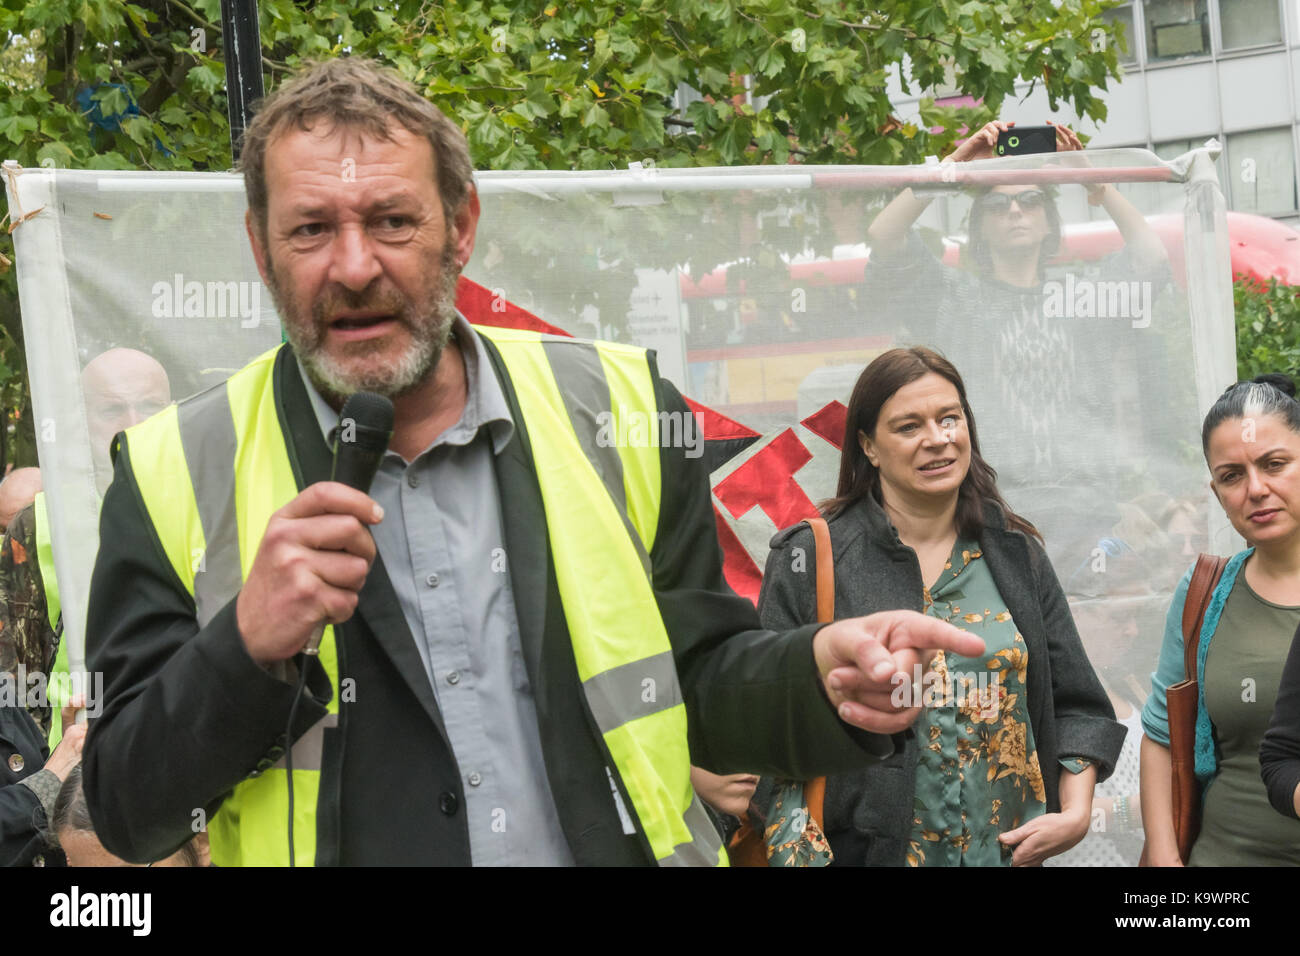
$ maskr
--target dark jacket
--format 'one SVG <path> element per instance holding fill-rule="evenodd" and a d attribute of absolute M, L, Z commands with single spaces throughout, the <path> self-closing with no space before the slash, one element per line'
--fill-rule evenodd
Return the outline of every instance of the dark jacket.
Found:
<path fill-rule="evenodd" d="M 87 650 L 90 670 L 104 672 L 105 713 L 92 725 L 85 748 L 85 792 L 96 830 L 109 851 L 133 862 L 166 856 L 190 838 L 199 807 L 210 817 L 237 782 L 281 756 L 293 689 L 253 663 L 237 631 L 234 599 L 200 630 L 193 602 L 164 555 L 132 476 L 128 441 L 119 441 L 114 481 L 105 498 L 88 614 Z M 693 761 L 711 771 L 812 774 L 855 769 L 894 751 L 891 739 L 848 729 L 822 695 L 810 647 L 815 625 L 777 634 L 760 630 L 755 609 L 725 586 L 704 458 L 687 459 L 685 447 L 661 450 L 661 510 L 651 558 L 655 594 L 672 644 L 687 712 Z M 340 630 L 339 679 L 355 678 L 356 699 L 342 699 L 341 731 L 326 731 L 317 832 L 321 845 L 337 844 L 341 864 L 469 864 L 470 850 L 460 772 L 418 652 L 381 559 L 376 560 L 360 595 L 357 613 Z M 496 348 L 485 342 L 515 420 L 514 438 L 494 461 L 523 654 L 535 701 L 548 780 L 572 854 L 579 864 L 644 864 L 654 861 L 642 833 L 624 836 L 605 769 L 608 760 L 582 694 L 548 547 L 546 522 L 518 399 Z M 275 394 L 299 488 L 328 477 L 332 461 L 291 353 L 285 346 L 275 364 Z M 312 695 L 299 706 L 293 739 L 326 714 L 322 700 Z M 659 408 L 686 413 L 686 404 L 670 384 L 660 383 Z"/>
<path fill-rule="evenodd" d="M 0 705 L 0 866 L 44 865 L 48 851 L 46 841 L 48 826 L 45 810 L 35 790 L 18 782 L 41 770 L 49 754 L 46 742 L 36 722 L 24 707 L 16 705 Z M 20 695 L 26 693 L 27 687 L 16 687 Z"/>
<path fill-rule="evenodd" d="M 1022 533 L 1008 529 L 1001 509 L 990 505 L 979 543 L 996 585 L 1026 643 L 1028 654 L 1027 688 L 1029 716 L 1043 774 L 1048 812 L 1059 811 L 1059 755 L 1080 756 L 1097 761 L 1099 782 L 1113 771 L 1125 733 L 1083 650 L 1061 586 L 1040 543 Z M 829 777 L 825 800 L 825 829 L 837 862 L 861 865 L 902 865 L 911 828 L 918 750 L 914 734 L 907 732 L 901 753 L 867 770 Z M 835 567 L 835 617 L 839 619 L 893 609 L 923 610 L 923 581 L 915 552 L 901 542 L 881 506 L 869 496 L 828 521 Z M 811 529 L 801 523 L 773 537 L 759 602 L 760 619 L 764 627 L 785 628 L 815 619 L 815 551 Z"/>
<path fill-rule="evenodd" d="M 1278 693 L 1268 728 L 1262 739 L 1260 748 L 1261 772 L 1272 806 L 1285 816 L 1296 817 L 1295 793 L 1300 784 L 1300 628 L 1294 638 L 1280 678 Z"/>

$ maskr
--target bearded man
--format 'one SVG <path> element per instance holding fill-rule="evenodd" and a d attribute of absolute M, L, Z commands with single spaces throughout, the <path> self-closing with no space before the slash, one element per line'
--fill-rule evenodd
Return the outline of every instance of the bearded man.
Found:
<path fill-rule="evenodd" d="M 774 634 L 760 629 L 754 608 L 724 585 L 705 470 L 683 447 L 606 447 L 596 438 L 602 414 L 688 414 L 684 401 L 642 349 L 473 327 L 454 310 L 454 281 L 472 253 L 480 210 L 464 135 L 399 75 L 354 58 L 308 68 L 270 96 L 247 130 L 241 159 L 249 202 L 247 230 L 262 277 L 274 296 L 289 341 L 214 388 L 127 431 L 117 441 L 115 478 L 104 504 L 87 639 L 90 668 L 105 673 L 105 708 L 87 737 L 85 791 L 96 830 L 109 852 L 133 862 L 166 857 L 206 823 L 215 864 L 717 864 L 727 858 L 689 781 L 691 759 L 707 769 L 813 776 L 887 757 L 915 715 L 888 702 L 894 673 L 909 673 L 920 647 L 976 652 L 979 639 L 909 611 Z M 344 398 L 363 388 L 392 398 L 396 428 L 369 495 L 330 481 L 331 444 Z M 326 625 L 318 657 L 302 649 Z"/>

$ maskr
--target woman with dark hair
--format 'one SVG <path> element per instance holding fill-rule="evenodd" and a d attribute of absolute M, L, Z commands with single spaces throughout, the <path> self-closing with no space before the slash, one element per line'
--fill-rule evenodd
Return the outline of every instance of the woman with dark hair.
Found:
<path fill-rule="evenodd" d="M 928 348 L 893 349 L 876 358 L 859 377 L 850 400 L 836 497 L 824 504 L 834 563 L 834 618 L 892 609 L 919 610 L 979 635 L 987 644 L 981 659 L 937 655 L 930 672 L 894 689 L 904 703 L 924 707 L 901 752 L 863 772 L 826 779 L 823 829 L 837 865 L 1035 865 L 1079 842 L 1088 829 L 1094 783 L 1111 773 L 1125 735 L 1082 649 L 1064 595 L 1032 525 L 1011 511 L 997 490 L 995 471 L 983 460 L 963 381 L 949 361 Z M 813 534 L 800 524 L 774 537 L 758 606 L 764 627 L 790 627 L 816 620 Z"/>
<path fill-rule="evenodd" d="M 1282 666 L 1300 622 L 1300 404 L 1294 399 L 1295 385 L 1286 375 L 1268 375 L 1229 387 L 1209 410 L 1202 427 L 1203 452 L 1211 475 L 1210 486 L 1234 528 L 1250 546 L 1230 558 L 1206 608 L 1197 653 L 1198 709 L 1195 731 L 1195 774 L 1203 792 L 1200 830 L 1187 863 L 1192 866 L 1255 865 L 1300 865 L 1300 820 L 1284 817 L 1273 810 L 1260 772 L 1260 747 L 1279 693 Z M 1178 586 L 1169 609 L 1158 665 L 1142 715 L 1141 798 L 1148 863 L 1157 866 L 1181 866 L 1172 813 L 1167 689 L 1184 679 L 1184 643 L 1181 622 L 1192 574 L 1190 567 Z"/>

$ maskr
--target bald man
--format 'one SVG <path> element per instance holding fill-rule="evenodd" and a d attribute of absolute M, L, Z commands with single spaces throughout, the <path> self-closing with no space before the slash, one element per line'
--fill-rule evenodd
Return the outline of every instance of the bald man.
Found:
<path fill-rule="evenodd" d="M 167 406 L 171 400 L 168 376 L 162 365 L 143 352 L 126 348 L 114 348 L 101 353 L 88 363 L 82 373 L 81 384 L 87 415 L 97 487 L 101 497 L 112 480 L 113 469 L 109 453 L 112 440 L 117 433 L 144 420 Z"/>
<path fill-rule="evenodd" d="M 38 469 L 19 469 L 0 484 L 0 509 L 4 508 L 5 494 L 13 483 L 13 495 L 16 500 L 20 489 L 32 481 L 21 472 L 36 472 L 37 484 L 10 520 L 0 546 L 0 672 L 16 672 L 19 663 L 30 673 L 51 673 L 60 641 L 61 629 L 47 602 L 46 575 L 54 575 L 53 567 L 42 567 L 38 559 L 36 510 L 31 502 L 40 486 Z M 155 359 L 135 349 L 113 348 L 95 357 L 82 371 L 81 384 L 86 408 L 97 487 L 101 496 L 111 480 L 113 471 L 109 451 L 114 435 L 163 409 L 170 401 L 170 387 L 166 372 Z M 30 714 L 47 736 L 52 729 L 53 708 L 47 700 L 32 708 Z"/>
<path fill-rule="evenodd" d="M 17 514 L 33 502 L 37 493 L 42 489 L 41 473 L 38 467 L 24 467 L 13 470 L 0 484 L 0 534 L 7 529 Z"/>

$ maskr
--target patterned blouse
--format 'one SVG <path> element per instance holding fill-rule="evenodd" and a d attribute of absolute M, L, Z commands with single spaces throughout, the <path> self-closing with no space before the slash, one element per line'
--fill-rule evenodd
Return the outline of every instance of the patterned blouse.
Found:
<path fill-rule="evenodd" d="M 1013 848 L 999 843 L 998 836 L 1046 813 L 1044 781 L 1029 719 L 1026 687 L 1028 649 L 1001 597 L 977 543 L 959 539 L 935 586 L 924 590 L 925 612 L 979 636 L 987 642 L 985 656 L 975 659 L 940 652 L 920 688 L 923 710 L 915 726 L 920 752 L 916 774 L 915 811 L 906 859 L 910 866 L 1010 866 Z M 1061 766 L 1077 774 L 1091 764 L 1085 759 L 1062 757 Z"/>

